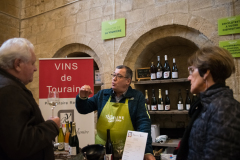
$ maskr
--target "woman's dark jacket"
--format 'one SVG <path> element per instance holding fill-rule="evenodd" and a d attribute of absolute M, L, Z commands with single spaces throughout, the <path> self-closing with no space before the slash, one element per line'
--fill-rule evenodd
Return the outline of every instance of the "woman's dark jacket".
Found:
<path fill-rule="evenodd" d="M 187 128 L 183 137 L 177 157 L 178 160 L 184 159 L 193 160 L 235 160 L 240 158 L 240 103 L 234 99 L 232 90 L 225 86 L 220 84 L 215 84 L 206 91 L 200 94 L 200 98 L 190 111 L 190 115 L 193 120 L 189 123 L 189 127 Z"/>
<path fill-rule="evenodd" d="M 53 146 L 52 142 L 58 134 L 58 126 L 52 120 L 44 121 L 42 114 L 38 105 L 35 101 L 31 92 L 17 79 L 13 76 L 4 71 L 5 70 L 0 69 L 0 135 L 1 139 L 0 146 L 0 160 L 54 160 Z"/>

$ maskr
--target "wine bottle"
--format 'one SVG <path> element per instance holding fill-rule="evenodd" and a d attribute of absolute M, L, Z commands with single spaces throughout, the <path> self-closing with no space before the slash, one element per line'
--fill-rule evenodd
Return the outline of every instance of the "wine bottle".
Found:
<path fill-rule="evenodd" d="M 69 133 L 70 131 L 69 138 L 69 146 L 68 151 L 69 149 L 69 155 L 70 153 L 70 147 L 72 140 L 72 136 L 71 138 L 72 132 L 72 120 L 70 123 Z"/>
<path fill-rule="evenodd" d="M 161 93 L 161 89 L 159 89 L 159 93 L 158 102 L 158 109 L 159 111 L 163 111 L 164 109 L 163 105 L 163 101 Z"/>
<path fill-rule="evenodd" d="M 74 155 L 73 156 L 78 154 L 79 152 L 79 142 L 78 137 L 76 133 L 76 127 L 75 122 L 72 122 L 72 133 L 71 138 L 70 151 L 69 149 L 70 155 Z"/>
<path fill-rule="evenodd" d="M 152 110 L 150 108 L 150 102 L 148 96 L 148 90 L 145 90 L 145 102 L 147 106 L 148 111 Z"/>
<path fill-rule="evenodd" d="M 151 104 L 151 109 L 152 111 L 156 111 L 157 109 L 157 101 L 155 95 L 155 91 L 156 90 L 152 89 L 152 93 Z"/>
<path fill-rule="evenodd" d="M 105 146 L 106 151 L 105 156 L 105 158 L 103 159 L 108 160 L 113 160 L 114 158 L 113 146 L 111 140 L 110 133 L 110 129 L 107 129 L 107 138 Z"/>
<path fill-rule="evenodd" d="M 193 105 L 198 98 L 196 94 L 193 94 L 192 101 L 191 105 Z"/>
<path fill-rule="evenodd" d="M 190 100 L 189 91 L 190 90 L 186 89 L 186 97 L 185 106 L 186 110 L 190 110 L 191 98 Z"/>
<path fill-rule="evenodd" d="M 164 70 L 164 75 L 163 73 L 164 77 L 162 78 L 166 79 L 170 79 L 171 78 L 170 73 L 170 67 L 168 62 L 167 55 L 165 55 L 165 59 Z"/>
<path fill-rule="evenodd" d="M 157 68 L 157 80 L 158 80 L 162 79 L 163 69 L 163 68 L 160 61 L 160 56 L 157 56 L 158 61 Z"/>
<path fill-rule="evenodd" d="M 151 71 L 151 80 L 156 80 L 156 68 L 153 62 L 151 62 L 150 73 Z"/>
<path fill-rule="evenodd" d="M 173 62 L 172 73 L 172 79 L 177 79 L 178 77 L 178 71 L 177 66 L 175 62 L 175 58 L 173 58 Z"/>
<path fill-rule="evenodd" d="M 64 148 L 65 146 L 65 151 L 67 151 L 68 153 L 69 149 L 69 134 L 70 136 L 69 127 L 69 122 L 70 121 L 66 120 L 66 126 L 65 139 L 64 138 L 65 143 L 63 144 L 65 144 Z"/>
<path fill-rule="evenodd" d="M 170 111 L 171 107 L 170 109 L 170 99 L 168 95 L 168 90 L 165 90 L 165 109 L 166 111 Z"/>
<path fill-rule="evenodd" d="M 182 111 L 183 109 L 183 99 L 181 93 L 181 89 L 179 89 L 178 96 L 178 102 L 177 107 L 178 105 L 178 110 Z"/>
<path fill-rule="evenodd" d="M 62 128 L 62 123 L 60 126 L 58 138 L 58 142 L 59 144 L 58 149 L 59 151 L 63 151 L 64 149 L 64 136 Z"/>

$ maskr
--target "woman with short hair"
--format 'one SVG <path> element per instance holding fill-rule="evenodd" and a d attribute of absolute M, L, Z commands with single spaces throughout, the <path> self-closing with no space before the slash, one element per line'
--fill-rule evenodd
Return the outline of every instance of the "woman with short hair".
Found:
<path fill-rule="evenodd" d="M 189 80 L 191 84 L 191 93 L 195 94 L 199 94 L 199 98 L 191 107 L 189 114 L 191 118 L 189 125 L 186 129 L 179 148 L 177 155 L 178 160 L 186 159 L 191 160 L 218 160 L 239 159 L 240 155 L 240 103 L 234 99 L 232 90 L 227 86 L 225 84 L 226 79 L 230 77 L 235 71 L 234 61 L 230 53 L 225 49 L 215 46 L 201 48 L 188 59 Z"/>

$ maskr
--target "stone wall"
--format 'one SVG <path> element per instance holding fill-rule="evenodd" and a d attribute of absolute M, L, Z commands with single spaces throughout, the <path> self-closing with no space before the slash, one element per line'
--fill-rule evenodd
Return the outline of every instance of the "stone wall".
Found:
<path fill-rule="evenodd" d="M 1 0 L 0 3 L 0 45 L 6 40 L 13 37 L 19 37 L 20 19 L 20 1 L 18 0 Z"/>

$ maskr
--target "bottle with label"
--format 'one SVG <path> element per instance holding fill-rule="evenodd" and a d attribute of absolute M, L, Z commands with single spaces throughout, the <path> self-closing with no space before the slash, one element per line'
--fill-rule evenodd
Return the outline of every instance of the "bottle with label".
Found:
<path fill-rule="evenodd" d="M 72 128 L 72 122 L 71 120 L 69 127 L 70 125 L 69 132 L 70 132 L 69 137 L 69 146 L 68 150 L 70 150 L 70 146 L 71 142 L 72 138 L 71 140 Z M 70 155 L 70 152 L 69 153 Z"/>
<path fill-rule="evenodd" d="M 190 110 L 191 100 L 189 95 L 189 91 L 190 90 L 186 89 L 186 97 L 185 106 L 186 110 Z"/>
<path fill-rule="evenodd" d="M 175 60 L 175 58 L 173 58 L 173 62 L 172 73 L 172 79 L 178 79 L 178 71 L 177 66 Z"/>
<path fill-rule="evenodd" d="M 151 110 L 150 103 L 148 96 L 148 90 L 145 90 L 145 101 L 148 111 L 150 111 Z"/>
<path fill-rule="evenodd" d="M 155 91 L 156 90 L 152 89 L 152 93 L 151 104 L 151 109 L 152 111 L 156 111 L 157 109 L 157 101 L 155 95 Z"/>
<path fill-rule="evenodd" d="M 170 67 L 168 62 L 167 55 L 165 55 L 165 59 L 164 70 L 163 76 L 165 76 L 162 78 L 166 79 L 170 79 L 171 78 L 170 73 Z"/>
<path fill-rule="evenodd" d="M 75 122 L 72 122 L 72 131 L 71 140 L 69 152 L 71 156 L 76 156 L 79 152 L 79 142 L 78 137 L 76 131 L 76 127 Z"/>
<path fill-rule="evenodd" d="M 66 149 L 64 150 L 68 152 L 69 150 L 69 134 L 70 136 L 69 127 L 69 122 L 70 121 L 66 120 L 66 129 L 64 141 L 65 141 L 64 145 L 65 144 L 64 148 Z"/>
<path fill-rule="evenodd" d="M 183 109 L 183 99 L 181 93 L 181 89 L 179 89 L 178 96 L 178 102 L 177 107 L 178 105 L 178 110 L 182 111 Z"/>
<path fill-rule="evenodd" d="M 164 109 L 162 96 L 161 91 L 161 89 L 159 89 L 159 93 L 158 102 L 158 109 L 159 111 L 163 111 Z"/>
<path fill-rule="evenodd" d="M 156 80 L 156 68 L 153 62 L 151 62 L 150 72 L 151 74 L 151 80 Z"/>
<path fill-rule="evenodd" d="M 113 146 L 111 140 L 110 133 L 110 129 L 107 129 L 107 138 L 105 146 L 106 151 L 104 159 L 107 160 L 113 160 L 114 158 Z"/>
<path fill-rule="evenodd" d="M 170 111 L 171 107 L 170 106 L 170 99 L 168 95 L 168 90 L 165 90 L 165 109 L 166 111 Z"/>
<path fill-rule="evenodd" d="M 160 56 L 157 56 L 158 61 L 157 68 L 157 80 L 158 80 L 162 79 L 163 75 L 162 77 L 163 72 L 163 68 L 160 61 Z"/>
<path fill-rule="evenodd" d="M 64 136 L 62 128 L 62 123 L 60 126 L 58 138 L 58 142 L 59 144 L 58 149 L 59 151 L 63 151 L 64 149 Z"/>

